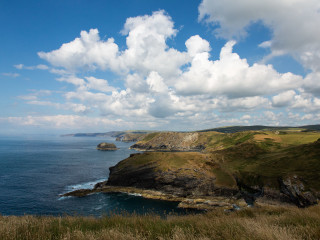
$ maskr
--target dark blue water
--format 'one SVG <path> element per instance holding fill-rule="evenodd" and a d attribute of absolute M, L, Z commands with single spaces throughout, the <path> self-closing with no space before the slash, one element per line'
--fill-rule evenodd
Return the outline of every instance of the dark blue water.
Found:
<path fill-rule="evenodd" d="M 123 212 L 143 214 L 153 212 L 160 214 L 167 212 L 184 213 L 178 208 L 176 203 L 144 199 L 138 196 L 123 194 L 95 194 L 81 198 L 74 197 L 60 198 L 59 194 L 82 188 L 92 188 L 96 182 L 108 179 L 109 168 L 136 151 L 128 149 L 131 143 L 116 142 L 111 138 L 44 137 L 0 137 L 0 215 L 22 215 L 26 214 L 39 215 L 62 215 L 66 214 L 77 215 L 89 215 L 100 216 L 114 212 Z M 103 141 L 114 142 L 120 150 L 114 151 L 96 151 L 96 145 Z"/>

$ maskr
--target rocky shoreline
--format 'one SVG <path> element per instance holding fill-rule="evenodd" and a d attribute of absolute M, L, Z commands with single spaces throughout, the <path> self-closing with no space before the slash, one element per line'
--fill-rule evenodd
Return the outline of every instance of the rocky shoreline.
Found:
<path fill-rule="evenodd" d="M 155 158 L 155 154 L 160 154 L 161 159 L 173 154 L 181 155 L 181 153 L 139 153 L 137 154 L 131 154 L 129 158 L 119 162 L 116 166 L 110 168 L 110 175 L 107 181 L 97 183 L 93 189 L 81 189 L 64 194 L 61 196 L 69 196 L 82 197 L 96 193 L 119 193 L 134 194 L 149 199 L 179 202 L 178 207 L 188 209 L 209 210 L 217 208 L 222 208 L 228 211 L 254 205 L 258 202 L 260 204 L 274 204 L 278 205 L 285 204 L 295 205 L 299 207 L 307 207 L 318 203 L 317 196 L 312 192 L 304 190 L 304 186 L 301 180 L 296 176 L 285 179 L 279 179 L 279 189 L 275 189 L 262 186 L 248 186 L 241 180 L 235 177 L 235 186 L 219 186 L 216 182 L 216 178 L 203 168 L 184 168 L 160 170 L 156 164 L 144 162 L 143 157 L 149 157 L 151 154 L 151 159 Z M 200 153 L 185 153 L 191 155 L 201 156 Z M 136 161 L 140 161 L 138 165 Z"/>
<path fill-rule="evenodd" d="M 178 207 L 186 209 L 207 210 L 211 210 L 217 208 L 217 207 L 232 211 L 236 209 L 246 207 L 248 206 L 244 200 L 240 199 L 224 197 L 211 197 L 207 196 L 197 197 L 183 197 L 172 194 L 162 193 L 164 192 L 154 190 L 146 189 L 141 189 L 133 187 L 108 186 L 104 185 L 106 182 L 101 182 L 96 185 L 94 189 L 81 189 L 66 193 L 60 196 L 69 197 L 69 196 L 78 197 L 84 197 L 91 194 L 100 193 L 118 193 L 133 194 L 148 199 L 160 200 L 164 201 L 179 202 Z M 98 186 L 103 184 L 104 186 Z"/>
<path fill-rule="evenodd" d="M 314 180 L 318 173 L 311 170 L 318 168 L 320 140 L 292 147 L 283 147 L 280 152 L 278 142 L 266 137 L 266 133 L 252 132 L 237 134 L 228 134 L 214 133 L 202 136 L 198 133 L 153 133 L 130 147 L 145 152 L 132 154 L 128 157 L 109 169 L 110 173 L 107 181 L 96 184 L 94 188 L 90 190 L 86 189 L 74 191 L 63 195 L 80 197 L 96 193 L 124 193 L 138 195 L 145 198 L 179 202 L 179 207 L 207 210 L 219 207 L 228 210 L 232 210 L 256 204 L 274 204 L 279 205 L 286 204 L 295 205 L 300 208 L 318 204 L 320 193 L 319 188 Z M 212 138 L 219 139 L 213 144 L 204 144 Z M 230 145 L 221 149 L 220 143 Z M 301 171 L 302 163 L 306 170 Z M 282 163 L 289 162 L 291 165 Z M 307 165 L 306 160 L 312 168 Z M 272 166 L 282 166 L 276 168 Z M 309 173 L 313 174 L 311 178 Z"/>

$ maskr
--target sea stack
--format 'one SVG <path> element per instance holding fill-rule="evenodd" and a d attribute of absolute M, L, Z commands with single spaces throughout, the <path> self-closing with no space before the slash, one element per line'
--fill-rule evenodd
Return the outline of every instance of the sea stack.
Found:
<path fill-rule="evenodd" d="M 113 151 L 118 149 L 115 144 L 111 143 L 101 142 L 103 143 L 98 144 L 97 146 L 97 150 L 106 151 Z"/>

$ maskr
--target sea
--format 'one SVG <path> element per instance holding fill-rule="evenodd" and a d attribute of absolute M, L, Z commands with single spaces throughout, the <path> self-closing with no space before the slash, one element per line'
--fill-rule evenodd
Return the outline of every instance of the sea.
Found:
<path fill-rule="evenodd" d="M 177 203 L 165 201 L 145 199 L 140 196 L 121 193 L 117 194 L 103 193 L 94 194 L 84 197 L 60 197 L 61 194 L 78 189 L 92 189 L 96 183 L 107 179 L 109 175 L 109 167 L 113 166 L 136 151 L 128 148 L 134 143 L 119 142 L 110 137 L 68 137 L 40 135 L 29 135 L 27 136 L 0 136 L 0 215 L 39 215 L 62 216 L 68 215 L 81 216 L 92 216 L 99 217 L 107 215 L 123 213 L 128 214 L 158 214 L 162 216 L 169 214 L 186 214 L 187 212 L 177 207 Z M 96 146 L 101 142 L 108 142 L 115 143 L 119 150 L 115 151 L 97 151 Z"/>

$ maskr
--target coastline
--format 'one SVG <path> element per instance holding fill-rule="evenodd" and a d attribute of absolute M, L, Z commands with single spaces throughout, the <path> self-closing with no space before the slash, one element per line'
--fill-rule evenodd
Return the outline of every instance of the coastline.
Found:
<path fill-rule="evenodd" d="M 318 203 L 319 192 L 308 185 L 308 175 L 297 174 L 292 163 L 305 160 L 305 156 L 299 153 L 308 151 L 312 163 L 316 162 L 320 140 L 303 142 L 294 148 L 283 143 L 279 151 L 280 144 L 276 142 L 279 133 L 267 132 L 249 132 L 226 134 L 207 133 L 203 134 L 197 133 L 181 133 L 165 132 L 146 136 L 144 140 L 134 144 L 129 148 L 141 152 L 132 154 L 115 165 L 109 168 L 110 172 L 108 180 L 96 184 L 94 188 L 90 190 L 86 189 L 78 190 L 61 195 L 68 196 L 83 197 L 90 194 L 99 193 L 123 193 L 136 195 L 149 199 L 178 202 L 178 208 L 205 210 L 220 208 L 230 211 L 254 205 L 256 203 L 279 205 L 295 205 L 301 209 Z M 284 173 L 265 164 L 265 159 L 269 159 L 278 165 L 285 155 L 286 161 L 291 163 L 292 167 L 291 172 Z M 242 171 L 244 167 L 248 167 L 248 171 Z M 261 169 L 270 170 L 263 173 Z M 272 136 L 276 140 L 271 141 Z M 316 139 L 318 135 L 312 137 Z"/>
<path fill-rule="evenodd" d="M 165 193 L 159 191 L 147 189 L 143 189 L 134 187 L 108 186 L 104 186 L 102 187 L 96 187 L 93 189 L 81 189 L 73 191 L 60 195 L 62 197 L 66 197 L 70 196 L 77 197 L 84 197 L 91 194 L 100 193 L 120 193 L 131 194 L 142 197 L 148 199 L 167 201 L 175 202 L 179 202 L 178 207 L 180 208 L 187 209 L 206 210 L 210 210 L 218 208 L 222 208 L 230 211 L 235 209 L 247 207 L 247 203 L 242 199 L 238 199 L 234 197 L 229 197 L 215 196 L 217 197 L 209 196 L 182 197 L 171 194 Z M 98 185 L 106 182 L 101 182 L 96 184 Z"/>

